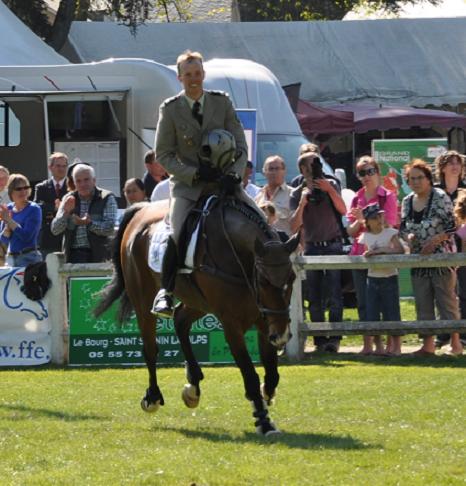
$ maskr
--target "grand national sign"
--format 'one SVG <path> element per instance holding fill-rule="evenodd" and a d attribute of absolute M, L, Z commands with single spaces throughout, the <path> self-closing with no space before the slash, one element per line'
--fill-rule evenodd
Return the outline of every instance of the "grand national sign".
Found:
<path fill-rule="evenodd" d="M 47 363 L 51 361 L 51 339 L 50 335 L 51 327 L 46 301 L 31 301 L 19 290 L 23 284 L 24 268 L 0 267 L 0 297 L 1 301 L 0 312 L 0 366 L 13 366 L 36 365 Z"/>

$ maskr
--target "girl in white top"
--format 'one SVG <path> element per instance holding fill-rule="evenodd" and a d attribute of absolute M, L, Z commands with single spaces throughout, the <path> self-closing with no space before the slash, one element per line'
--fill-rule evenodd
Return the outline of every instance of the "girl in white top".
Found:
<path fill-rule="evenodd" d="M 386 321 L 401 321 L 399 298 L 398 269 L 388 267 L 376 269 L 369 268 L 367 286 L 367 321 L 379 321 L 381 316 Z M 384 226 L 384 211 L 380 209 L 379 204 L 372 204 L 363 209 L 366 230 L 359 238 L 359 242 L 365 246 L 364 256 L 368 257 L 376 255 L 404 253 L 404 249 L 399 239 L 397 229 Z M 401 355 L 401 335 L 396 336 L 390 336 L 387 342 L 387 347 L 384 351 L 381 336 L 376 336 L 374 340 L 376 347 L 375 354 Z M 372 342 L 367 342 L 362 350 L 362 354 L 372 354 Z"/>

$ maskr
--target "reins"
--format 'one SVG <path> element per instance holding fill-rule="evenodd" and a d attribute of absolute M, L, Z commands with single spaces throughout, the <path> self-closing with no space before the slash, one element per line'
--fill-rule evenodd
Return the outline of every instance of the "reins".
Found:
<path fill-rule="evenodd" d="M 260 313 L 266 318 L 267 315 L 289 315 L 289 306 L 285 309 L 277 310 L 262 306 L 260 302 L 258 286 L 259 277 L 258 266 L 254 265 L 252 283 L 251 283 L 246 271 L 226 229 L 224 217 L 224 207 L 222 207 L 220 213 L 222 230 L 225 238 L 229 245 L 235 259 L 238 264 L 248 287 L 249 292 L 253 298 Z M 271 236 L 271 233 L 265 222 L 264 222 L 259 218 L 255 218 L 244 208 L 240 205 L 232 203 L 224 205 L 237 210 L 252 220 L 258 223 L 259 227 L 266 233 L 266 236 Z M 281 264 L 272 264 L 269 266 L 277 266 Z M 266 247 L 269 242 L 266 242 L 265 245 Z"/>

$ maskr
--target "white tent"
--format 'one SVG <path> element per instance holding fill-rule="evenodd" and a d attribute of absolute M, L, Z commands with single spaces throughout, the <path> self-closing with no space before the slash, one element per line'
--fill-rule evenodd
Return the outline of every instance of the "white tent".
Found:
<path fill-rule="evenodd" d="M 67 64 L 70 62 L 60 55 L 43 41 L 36 35 L 14 15 L 4 3 L 0 0 L 0 34 L 1 38 L 0 51 L 0 66 L 27 65 L 50 65 Z"/>
<path fill-rule="evenodd" d="M 73 22 L 69 39 L 83 63 L 113 57 L 142 57 L 173 65 L 178 54 L 188 48 L 202 52 L 205 58 L 240 58 L 252 60 L 268 67 L 277 77 L 282 85 L 302 82 L 301 97 L 323 105 L 338 102 L 356 102 L 365 100 L 379 103 L 418 106 L 450 104 L 455 105 L 466 102 L 466 17 L 442 19 L 409 19 L 313 22 L 264 22 L 147 24 L 140 27 L 136 37 L 132 36 L 127 28 L 112 22 Z"/>

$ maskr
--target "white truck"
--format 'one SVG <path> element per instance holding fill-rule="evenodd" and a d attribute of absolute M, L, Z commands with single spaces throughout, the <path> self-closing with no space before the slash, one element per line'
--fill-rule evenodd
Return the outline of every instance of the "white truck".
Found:
<path fill-rule="evenodd" d="M 47 156 L 54 151 L 65 151 L 72 159 L 77 158 L 90 163 L 96 168 L 99 184 L 114 191 L 118 196 L 126 177 L 141 177 L 144 171 L 143 154 L 153 146 L 159 105 L 165 98 L 175 95 L 181 89 L 174 68 L 145 59 L 110 59 L 105 61 L 86 64 L 70 64 L 51 66 L 4 66 L 0 68 L 0 164 L 6 166 L 12 171 L 23 173 L 34 183 L 47 177 Z M 205 63 L 206 87 L 229 92 L 236 109 L 257 109 L 257 167 L 259 179 L 263 161 L 268 155 L 278 153 L 284 157 L 288 166 L 288 180 L 297 173 L 296 162 L 299 146 L 306 141 L 283 91 L 274 75 L 265 67 L 247 60 L 216 59 Z"/>

